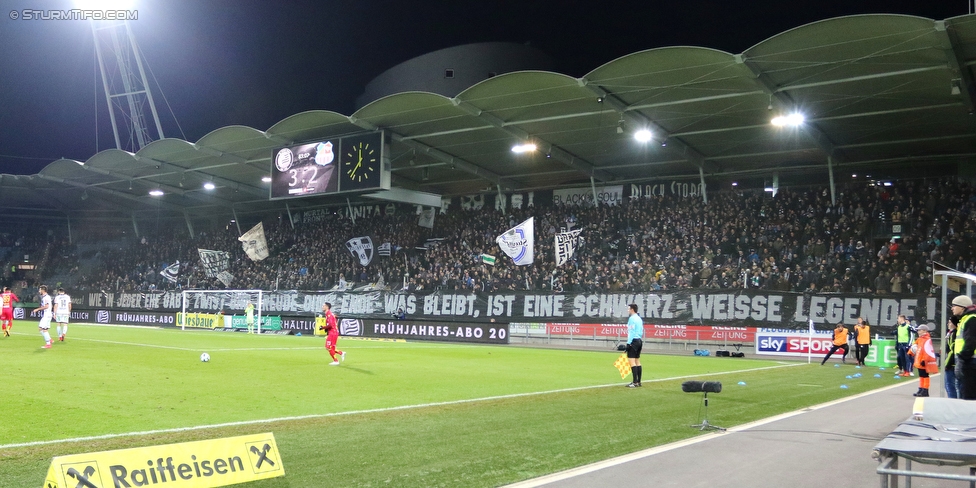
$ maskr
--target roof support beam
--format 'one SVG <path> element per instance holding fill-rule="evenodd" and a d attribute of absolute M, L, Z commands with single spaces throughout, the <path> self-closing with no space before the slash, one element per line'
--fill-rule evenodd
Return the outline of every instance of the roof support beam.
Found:
<path fill-rule="evenodd" d="M 767 74 L 761 71 L 756 64 L 745 58 L 744 54 L 737 54 L 735 57 L 736 62 L 743 64 L 755 75 L 754 82 L 772 97 L 777 99 L 780 104 L 792 108 L 797 106 L 796 102 L 784 90 L 786 89 L 776 85 Z M 843 163 L 846 159 L 836 150 L 836 144 L 813 122 L 808 122 L 804 124 L 804 131 L 826 155 Z"/>
<path fill-rule="evenodd" d="M 349 118 L 352 123 L 366 130 L 384 130 L 389 133 L 394 141 L 402 143 L 419 153 L 423 153 L 437 160 L 450 165 L 452 169 L 457 169 L 475 175 L 496 185 L 500 185 L 508 189 L 518 189 L 511 181 L 468 161 L 418 141 L 408 139 L 390 130 L 373 125 L 367 121 L 350 116 Z"/>
<path fill-rule="evenodd" d="M 144 180 L 148 181 L 150 185 L 166 191 L 206 203 L 215 203 L 223 206 L 230 207 L 233 202 L 217 197 L 204 197 L 193 191 L 188 191 L 183 188 L 175 187 L 157 182 L 149 178 L 132 178 L 100 168 L 96 168 L 89 165 L 80 165 L 83 169 L 103 175 L 118 179 L 118 183 L 128 180 L 130 184 L 134 181 L 142 182 Z"/>
<path fill-rule="evenodd" d="M 159 205 L 175 212 L 182 212 L 183 207 L 168 203 L 163 201 L 151 202 L 143 197 L 137 197 L 130 194 L 96 186 L 93 186 L 71 180 L 40 174 L 36 174 L 37 177 L 50 181 L 87 190 L 89 189 L 107 194 L 119 198 L 139 203 L 139 204 L 149 206 L 156 202 Z"/>
<path fill-rule="evenodd" d="M 876 79 L 899 76 L 921 73 L 931 71 L 944 70 L 943 66 L 927 66 L 929 67 L 914 68 L 903 70 L 893 71 L 843 78 L 829 80 L 776 87 L 776 92 L 781 92 L 834 85 L 838 84 L 872 80 Z M 742 55 L 736 55 L 738 60 Z"/>
<path fill-rule="evenodd" d="M 614 174 L 596 168 L 592 163 L 557 146 L 536 136 L 531 135 L 522 129 L 508 125 L 501 119 L 468 102 L 453 98 L 452 102 L 460 109 L 485 121 L 492 126 L 505 132 L 521 141 L 534 141 L 541 149 L 545 149 L 552 158 L 589 176 L 605 181 L 611 181 L 616 178 Z"/>
<path fill-rule="evenodd" d="M 944 20 L 940 21 L 935 21 L 935 29 L 943 34 L 944 38 L 944 49 L 950 68 L 959 78 L 959 94 L 962 98 L 963 103 L 971 115 L 976 111 L 976 106 L 974 106 L 974 99 L 976 99 L 976 85 L 969 70 L 965 65 L 965 60 L 960 54 L 960 43 L 956 31 L 949 31 Z M 950 89 L 955 88 L 950 86 Z"/>
<path fill-rule="evenodd" d="M 602 99 L 602 103 L 611 107 L 623 117 L 625 121 L 634 126 L 645 127 L 653 133 L 658 140 L 667 140 L 671 149 L 675 150 L 688 161 L 703 171 L 714 172 L 719 170 L 718 165 L 706 161 L 705 156 L 679 138 L 671 135 L 662 127 L 641 113 L 634 111 L 618 97 L 598 85 L 588 84 L 581 80 L 582 85 Z"/>
<path fill-rule="evenodd" d="M 218 177 L 214 175 L 197 171 L 191 168 L 187 168 L 164 161 L 133 154 L 134 159 L 144 164 L 170 169 L 175 171 L 186 172 L 188 171 L 200 174 L 215 183 L 247 193 L 257 196 L 267 198 L 269 194 L 268 190 L 263 190 L 259 188 L 237 182 L 229 179 Z"/>

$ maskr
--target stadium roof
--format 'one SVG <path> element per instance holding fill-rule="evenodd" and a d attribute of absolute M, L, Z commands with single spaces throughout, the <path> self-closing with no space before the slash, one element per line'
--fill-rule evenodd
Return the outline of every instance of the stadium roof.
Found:
<path fill-rule="evenodd" d="M 106 215 L 169 211 L 199 216 L 234 211 L 248 213 L 289 206 L 295 208 L 345 201 L 347 195 L 269 202 L 269 187 L 261 178 L 269 174 L 272 149 L 286 145 L 381 129 L 390 133 L 393 186 L 450 196 L 494 191 L 527 191 L 580 185 L 633 182 L 664 178 L 715 181 L 780 174 L 782 178 L 826 178 L 829 164 L 848 175 L 850 168 L 872 170 L 909 165 L 954 164 L 973 161 L 976 154 L 976 83 L 976 14 L 940 20 L 900 15 L 861 15 L 824 20 L 783 32 L 737 54 L 699 47 L 668 47 L 637 52 L 612 61 L 579 78 L 551 72 L 516 72 L 487 79 L 450 98 L 423 92 L 398 93 L 376 101 L 348 116 L 330 111 L 309 111 L 290 116 L 264 131 L 244 126 L 220 127 L 194 143 L 176 139 L 157 140 L 134 154 L 113 149 L 100 152 L 84 162 L 57 159 L 35 176 L 0 175 L 0 206 L 75 215 L 84 209 Z M 799 129 L 773 127 L 771 117 L 796 111 L 807 119 Z M 539 147 L 534 153 L 513 154 L 512 145 L 532 141 Z M 651 129 L 653 140 L 641 145 L 631 136 L 641 128 Z M 162 189 L 164 196 L 148 196 L 149 189 Z M 210 192 L 201 187 L 208 181 L 217 187 Z"/>

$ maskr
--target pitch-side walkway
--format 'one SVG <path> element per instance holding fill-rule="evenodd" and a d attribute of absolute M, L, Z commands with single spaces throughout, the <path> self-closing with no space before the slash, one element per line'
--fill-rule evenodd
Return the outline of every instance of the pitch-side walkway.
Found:
<path fill-rule="evenodd" d="M 876 472 L 879 463 L 871 457 L 873 447 L 902 421 L 910 418 L 918 381 L 913 378 L 896 386 L 805 410 L 730 429 L 727 433 L 714 433 L 511 485 L 518 488 L 539 487 L 637 487 L 644 486 L 693 488 L 745 487 L 758 488 L 839 488 L 843 487 L 864 488 L 880 486 L 880 477 Z M 915 488 L 945 488 L 969 486 L 965 482 L 914 478 L 911 486 Z M 969 474 L 966 468 L 936 467 L 914 463 L 915 470 Z M 721 408 L 720 396 L 716 396 L 709 405 L 713 410 Z M 940 383 L 937 377 L 932 380 L 933 386 Z M 900 486 L 905 486 L 903 477 Z"/>

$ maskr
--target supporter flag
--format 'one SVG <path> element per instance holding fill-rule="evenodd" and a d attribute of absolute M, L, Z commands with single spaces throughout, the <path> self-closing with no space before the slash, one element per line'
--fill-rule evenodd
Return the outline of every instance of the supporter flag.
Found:
<path fill-rule="evenodd" d="M 217 278 L 218 273 L 225 270 L 229 267 L 230 254 L 225 251 L 208 250 L 204 249 L 198 249 L 201 260 L 206 276 L 210 278 Z"/>
<path fill-rule="evenodd" d="M 496 257 L 491 255 L 485 254 L 481 254 L 482 261 L 485 265 L 486 264 L 494 266 L 495 265 Z"/>
<path fill-rule="evenodd" d="M 392 246 L 390 242 L 386 242 L 377 247 L 377 251 L 380 256 L 384 256 L 389 257 L 392 253 Z"/>
<path fill-rule="evenodd" d="M 216 277 L 220 282 L 224 284 L 225 287 L 230 287 L 235 277 L 230 273 L 225 270 L 219 272 Z"/>
<path fill-rule="evenodd" d="M 628 360 L 626 353 L 624 353 L 613 363 L 620 373 L 622 379 L 631 373 L 631 367 Z"/>
<path fill-rule="evenodd" d="M 258 224 L 237 239 L 243 243 L 243 249 L 249 258 L 253 261 L 259 261 L 267 258 L 269 254 L 263 226 L 263 222 L 259 222 Z"/>
<path fill-rule="evenodd" d="M 560 266 L 572 258 L 581 240 L 580 235 L 582 229 L 568 231 L 555 234 L 555 252 L 556 266 Z"/>
<path fill-rule="evenodd" d="M 170 265 L 163 269 L 160 273 L 165 279 L 173 283 L 177 283 L 180 268 L 180 264 L 178 259 L 174 264 Z"/>
<path fill-rule="evenodd" d="M 432 207 L 428 208 L 424 208 L 421 212 L 419 217 L 418 224 L 420 227 L 424 227 L 429 229 L 433 229 L 435 214 L 435 209 Z"/>
<path fill-rule="evenodd" d="M 372 239 L 368 236 L 363 236 L 361 237 L 354 237 L 346 242 L 346 246 L 353 256 L 362 266 L 366 266 L 370 264 L 374 256 Z"/>
<path fill-rule="evenodd" d="M 503 252 L 514 260 L 516 265 L 525 265 L 532 264 L 534 259 L 534 216 L 530 218 L 501 235 L 496 238 L 496 241 Z"/>

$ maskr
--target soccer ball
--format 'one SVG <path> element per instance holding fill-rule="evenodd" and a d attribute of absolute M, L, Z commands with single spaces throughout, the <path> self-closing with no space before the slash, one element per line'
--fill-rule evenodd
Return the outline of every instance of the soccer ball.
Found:
<path fill-rule="evenodd" d="M 200 357 L 200 360 L 203 362 L 209 362 L 210 360 L 210 355 L 207 353 L 202 353 Z"/>

